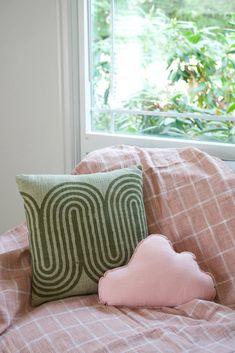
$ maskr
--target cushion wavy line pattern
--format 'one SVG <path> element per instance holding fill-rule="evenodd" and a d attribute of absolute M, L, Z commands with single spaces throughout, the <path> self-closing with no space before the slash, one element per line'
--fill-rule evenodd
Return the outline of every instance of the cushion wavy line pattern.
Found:
<path fill-rule="evenodd" d="M 176 253 L 173 248 L 168 239 L 164 236 L 155 234 L 149 236 L 139 243 L 132 257 L 127 265 L 107 271 L 99 281 L 98 292 L 101 303 L 110 305 L 136 307 L 136 306 L 153 307 L 157 307 L 168 306 L 172 307 L 184 304 L 194 299 L 212 300 L 215 296 L 215 290 L 212 278 L 209 274 L 202 272 L 199 267 L 193 254 L 188 252 Z"/>
<path fill-rule="evenodd" d="M 144 200 L 149 234 L 164 234 L 172 243 L 176 252 L 189 251 L 195 254 L 199 265 L 203 271 L 212 273 L 215 279 L 217 296 L 216 301 L 225 305 L 235 308 L 235 185 L 235 175 L 232 170 L 221 161 L 195 148 L 168 149 L 148 148 L 121 145 L 102 149 L 92 152 L 75 168 L 74 173 L 88 173 L 111 170 L 122 168 L 135 164 L 141 164 L 143 168 L 144 188 Z"/>
<path fill-rule="evenodd" d="M 61 176 L 31 176 L 23 175 L 16 178 L 24 202 L 28 227 L 30 231 L 30 245 L 32 257 L 32 304 L 37 305 L 43 302 L 72 295 L 93 293 L 97 292 L 97 284 L 99 279 L 106 270 L 126 263 L 131 256 L 136 246 L 147 234 L 146 220 L 143 202 L 142 179 L 142 173 L 139 168 L 135 167 L 107 173 L 99 173 L 87 176 L 75 176 L 71 175 Z"/>

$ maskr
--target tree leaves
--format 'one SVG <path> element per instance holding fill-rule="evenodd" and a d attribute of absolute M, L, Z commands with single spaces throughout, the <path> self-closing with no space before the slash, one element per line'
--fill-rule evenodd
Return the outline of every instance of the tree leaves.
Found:
<path fill-rule="evenodd" d="M 235 109 L 235 103 L 232 103 L 227 110 L 227 113 L 230 113 L 234 111 Z"/>
<path fill-rule="evenodd" d="M 215 11 L 218 5 L 207 0 L 198 6 L 193 1 L 194 11 L 185 11 L 184 6 L 191 8 L 191 0 L 183 0 L 183 7 L 181 0 L 172 0 L 170 8 L 165 0 L 129 0 L 121 0 L 116 2 L 117 12 L 116 16 L 127 16 L 128 11 L 136 14 L 142 19 L 143 29 L 135 40 L 139 41 L 142 54 L 143 78 L 143 86 L 141 90 L 132 96 L 128 96 L 122 103 L 125 109 L 167 112 L 185 113 L 185 117 L 162 117 L 127 114 L 115 115 L 115 130 L 130 133 L 156 134 L 162 136 L 180 136 L 186 138 L 202 138 L 225 142 L 235 142 L 235 132 L 234 123 L 227 121 L 217 121 L 216 115 L 235 115 L 235 15 L 227 13 L 226 17 L 221 13 Z M 110 0 L 92 0 L 95 10 L 95 44 L 92 48 L 94 54 L 93 59 L 94 67 L 93 82 L 94 102 L 98 101 L 101 106 L 109 107 L 113 98 L 110 91 L 113 83 L 112 72 L 115 68 L 115 61 L 118 57 L 118 52 L 112 51 L 117 57 L 112 58 L 110 23 Z M 168 85 L 161 90 L 159 89 L 161 78 L 158 72 L 151 71 L 156 80 L 146 80 L 144 76 L 151 66 L 154 67 L 154 60 L 162 60 L 164 56 L 165 70 L 168 74 Z M 100 114 L 96 121 L 96 126 L 100 129 L 110 129 L 112 119 L 106 114 Z M 128 41 L 123 37 L 119 37 L 114 33 L 114 43 L 118 40 L 128 46 Z M 201 114 L 202 119 L 195 118 L 188 118 L 187 113 L 194 113 Z M 204 16 L 209 3 L 214 12 Z M 203 119 L 204 114 L 214 115 L 211 121 Z M 225 8 L 233 6 L 227 2 L 221 2 L 221 6 Z M 114 29 L 119 25 L 115 22 Z"/>

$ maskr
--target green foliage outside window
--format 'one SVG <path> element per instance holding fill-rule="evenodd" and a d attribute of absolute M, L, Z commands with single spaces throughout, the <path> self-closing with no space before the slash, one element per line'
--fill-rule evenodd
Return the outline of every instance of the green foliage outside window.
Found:
<path fill-rule="evenodd" d="M 123 0 L 115 1 L 115 8 L 111 9 L 110 0 L 92 0 L 92 31 L 93 103 L 94 107 L 107 108 L 112 107 L 113 84 L 112 80 L 113 60 L 112 55 L 117 55 L 112 46 L 113 40 L 120 45 L 128 45 L 132 40 L 127 32 L 120 33 L 112 38 L 112 32 L 119 24 L 118 19 L 123 18 L 129 13 L 133 13 L 142 20 L 143 27 L 133 40 L 137 40 L 142 52 L 142 67 L 147 69 L 155 57 L 160 57 L 165 64 L 165 69 L 168 79 L 168 85 L 162 90 L 157 89 L 158 78 L 149 82 L 145 80 L 141 90 L 121 102 L 123 109 L 144 110 L 158 112 L 169 112 L 186 113 L 185 117 L 177 117 L 149 116 L 130 114 L 117 114 L 111 119 L 108 113 L 94 113 L 93 118 L 93 129 L 100 131 L 113 131 L 125 133 L 150 134 L 195 139 L 213 140 L 223 142 L 235 143 L 235 124 L 231 121 L 222 121 L 213 116 L 227 116 L 235 117 L 235 3 L 220 1 L 211 4 L 211 0 L 207 0 L 199 4 L 198 1 L 188 0 L 159 1 L 153 0 Z M 187 117 L 187 113 L 195 113 L 201 115 L 201 119 L 195 118 L 191 116 Z M 204 114 L 212 116 L 211 120 L 202 119 Z M 112 10 L 114 13 L 113 24 L 111 18 Z"/>

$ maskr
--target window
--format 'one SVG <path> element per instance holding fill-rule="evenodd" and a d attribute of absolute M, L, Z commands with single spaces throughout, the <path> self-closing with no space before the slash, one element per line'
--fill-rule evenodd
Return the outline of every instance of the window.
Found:
<path fill-rule="evenodd" d="M 190 144 L 198 146 L 222 157 L 231 159 L 235 157 L 235 1 L 205 0 L 199 4 L 197 0 L 89 0 L 87 4 L 88 31 L 84 33 L 84 51 L 87 43 L 87 54 L 90 85 L 85 113 L 88 120 L 85 130 L 88 142 L 90 137 L 100 148 L 107 138 L 107 144 L 131 141 L 136 144 L 164 146 L 178 146 Z"/>

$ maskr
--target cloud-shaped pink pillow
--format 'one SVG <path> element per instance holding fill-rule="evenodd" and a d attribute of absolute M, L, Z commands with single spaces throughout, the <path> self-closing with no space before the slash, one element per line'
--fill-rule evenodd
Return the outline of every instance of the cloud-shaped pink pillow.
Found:
<path fill-rule="evenodd" d="M 195 298 L 208 300 L 212 300 L 216 294 L 212 277 L 208 274 L 201 271 L 197 263 L 193 254 L 188 252 L 176 253 L 167 238 L 161 235 L 154 234 L 147 237 L 146 239 L 139 243 L 129 263 L 125 266 L 113 269 L 106 272 L 99 282 L 98 290 L 100 302 L 104 304 L 120 306 L 145 306 L 149 307 L 172 306 L 176 306 L 187 302 Z"/>

